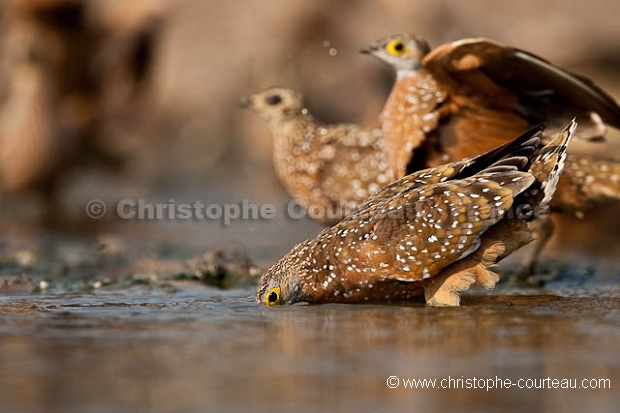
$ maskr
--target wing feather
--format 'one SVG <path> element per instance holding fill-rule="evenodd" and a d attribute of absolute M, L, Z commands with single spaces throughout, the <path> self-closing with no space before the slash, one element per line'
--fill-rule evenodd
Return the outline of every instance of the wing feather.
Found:
<path fill-rule="evenodd" d="M 481 174 L 466 179 L 420 187 L 402 194 L 406 202 L 402 198 L 388 200 L 362 212 L 361 216 L 356 216 L 362 223 L 359 231 L 369 235 L 356 250 L 355 261 L 373 260 L 392 264 L 384 267 L 380 266 L 375 276 L 381 279 L 392 279 L 417 281 L 433 277 L 450 264 L 474 252 L 486 230 L 501 220 L 513 204 L 513 198 L 533 184 L 534 178 L 526 172 L 512 171 Z"/>
<path fill-rule="evenodd" d="M 512 111 L 525 117 L 533 123 L 546 122 L 550 134 L 555 133 L 554 129 L 561 128 L 571 119 L 576 116 L 579 122 L 582 136 L 597 138 L 605 132 L 601 120 L 620 129 L 620 107 L 614 99 L 589 79 L 569 72 L 536 55 L 483 38 L 475 38 L 445 44 L 437 48 L 425 57 L 423 64 L 424 69 L 432 74 L 439 84 L 448 90 L 452 98 L 457 102 L 461 99 L 489 109 L 501 111 Z M 591 115 L 596 112 L 600 118 Z"/>

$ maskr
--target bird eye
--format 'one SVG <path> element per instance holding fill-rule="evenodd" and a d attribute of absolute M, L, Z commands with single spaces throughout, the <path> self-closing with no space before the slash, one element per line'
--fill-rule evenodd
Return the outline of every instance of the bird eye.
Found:
<path fill-rule="evenodd" d="M 280 95 L 271 95 L 266 98 L 266 103 L 269 105 L 276 105 L 282 102 L 282 99 Z"/>
<path fill-rule="evenodd" d="M 266 305 L 269 306 L 275 306 L 281 303 L 281 291 L 279 287 L 275 287 L 275 288 L 270 289 L 266 296 L 265 301 Z"/>
<path fill-rule="evenodd" d="M 386 50 L 389 54 L 396 55 L 400 55 L 407 51 L 407 46 L 400 40 L 395 40 L 391 42 L 386 46 Z"/>

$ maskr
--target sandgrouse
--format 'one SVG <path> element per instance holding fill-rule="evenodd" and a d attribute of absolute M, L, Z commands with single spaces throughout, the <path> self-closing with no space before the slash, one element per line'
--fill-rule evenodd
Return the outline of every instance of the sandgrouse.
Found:
<path fill-rule="evenodd" d="M 478 157 L 415 172 L 391 184 L 374 195 L 359 209 L 334 226 L 325 229 L 316 238 L 300 243 L 264 274 L 260 281 L 256 296 L 257 303 L 269 306 L 299 302 L 317 303 L 332 302 L 354 303 L 358 302 L 408 300 L 423 294 L 427 304 L 434 306 L 457 306 L 460 302 L 459 292 L 467 290 L 474 282 L 491 289 L 500 278 L 488 268 L 532 240 L 529 221 L 545 212 L 563 170 L 567 146 L 575 131 L 574 120 L 560 135 L 546 146 L 541 148 L 542 127 L 535 128 L 509 143 Z"/>
<path fill-rule="evenodd" d="M 605 123 L 620 128 L 620 107 L 616 101 L 588 79 L 568 72 L 535 55 L 482 38 L 465 39 L 442 45 L 431 51 L 426 41 L 414 35 L 402 34 L 381 39 L 362 49 L 362 53 L 371 54 L 390 65 L 396 72 L 396 81 L 380 116 L 388 164 L 398 179 L 409 172 L 477 155 L 508 141 L 514 136 L 539 123 L 546 124 L 546 136 L 553 136 L 567 121 L 576 116 L 581 125 L 577 137 L 600 141 L 606 133 Z M 553 209 L 568 211 L 583 217 L 583 210 L 600 201 L 620 198 L 620 163 L 610 159 L 599 159 L 573 153 L 567 158 L 566 171 L 551 205 Z M 553 222 L 547 219 L 540 222 L 537 244 L 525 260 L 522 273 L 530 273 L 540 251 L 553 233 Z"/>
<path fill-rule="evenodd" d="M 276 174 L 287 190 L 313 218 L 324 224 L 330 225 L 337 222 L 360 205 L 371 195 L 394 180 L 393 174 L 387 167 L 380 130 L 372 130 L 350 124 L 326 125 L 319 122 L 309 113 L 300 94 L 290 89 L 273 87 L 242 99 L 241 105 L 251 109 L 269 122 L 274 139 L 273 150 L 273 157 Z"/>

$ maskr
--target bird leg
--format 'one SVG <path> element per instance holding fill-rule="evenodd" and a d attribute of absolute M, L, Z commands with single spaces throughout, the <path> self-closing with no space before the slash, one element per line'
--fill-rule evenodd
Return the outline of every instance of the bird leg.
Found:
<path fill-rule="evenodd" d="M 493 289 L 500 278 L 498 274 L 488 269 L 504 257 L 507 252 L 507 248 L 513 247 L 491 237 L 483 242 L 480 248 L 470 256 L 453 264 L 436 277 L 428 280 L 424 286 L 425 298 L 428 306 L 457 306 L 461 303 L 459 293 L 468 290 L 475 282 L 487 290 Z"/>
<path fill-rule="evenodd" d="M 534 271 L 534 267 L 538 260 L 540 254 L 552 236 L 555 230 L 555 223 L 547 216 L 543 216 L 537 220 L 535 230 L 536 236 L 531 247 L 527 252 L 522 262 L 521 270 L 519 271 L 517 279 L 519 281 L 525 281 Z"/>

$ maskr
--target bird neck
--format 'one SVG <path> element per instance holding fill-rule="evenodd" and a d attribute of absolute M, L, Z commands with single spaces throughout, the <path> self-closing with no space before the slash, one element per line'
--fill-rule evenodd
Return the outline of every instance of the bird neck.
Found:
<path fill-rule="evenodd" d="M 415 77 L 419 74 L 420 70 L 418 69 L 398 69 L 396 72 L 396 79 L 397 81 Z"/>

